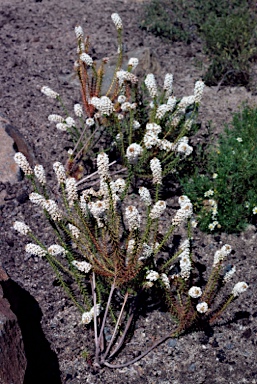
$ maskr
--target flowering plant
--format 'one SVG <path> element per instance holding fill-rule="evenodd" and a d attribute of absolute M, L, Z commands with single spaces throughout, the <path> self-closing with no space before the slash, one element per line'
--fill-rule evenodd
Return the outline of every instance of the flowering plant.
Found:
<path fill-rule="evenodd" d="M 53 198 L 52 192 L 48 186 L 44 168 L 40 165 L 36 165 L 33 170 L 24 155 L 20 153 L 15 154 L 15 160 L 25 174 L 32 182 L 34 190 L 29 197 L 31 202 L 43 211 L 56 237 L 56 244 L 46 245 L 36 236 L 28 225 L 19 221 L 14 222 L 14 228 L 23 235 L 28 235 L 32 241 L 26 245 L 25 249 L 28 254 L 44 258 L 49 262 L 64 289 L 81 313 L 81 325 L 89 328 L 93 323 L 95 346 L 94 366 L 97 370 L 102 367 L 119 368 L 133 363 L 144 356 L 155 347 L 169 338 L 181 335 L 186 331 L 197 328 L 203 321 L 212 323 L 240 293 L 247 289 L 247 284 L 243 282 L 237 283 L 231 292 L 221 301 L 218 296 L 219 291 L 232 278 L 235 268 L 225 273 L 222 270 L 223 261 L 231 251 L 230 245 L 224 245 L 215 255 L 211 273 L 206 283 L 199 286 L 200 282 L 192 252 L 192 239 L 193 213 L 191 201 L 187 196 L 180 196 L 178 200 L 179 208 L 170 220 L 167 204 L 161 197 L 163 176 L 163 166 L 159 158 L 151 155 L 149 163 L 152 185 L 150 189 L 142 185 L 138 188 L 134 188 L 135 168 L 138 164 L 142 167 L 140 159 L 149 147 L 162 145 L 166 138 L 158 139 L 161 128 L 154 119 L 147 124 L 143 140 L 144 146 L 129 141 L 125 155 L 127 167 L 121 170 L 122 177 L 118 177 L 116 169 L 111 173 L 109 156 L 104 152 L 100 152 L 97 157 L 97 170 L 86 178 L 97 178 L 91 187 L 81 188 L 81 181 L 59 162 L 53 163 L 53 168 L 58 184 L 57 198 Z M 135 359 L 121 364 L 112 364 L 113 360 L 126 342 L 128 334 L 140 308 L 145 307 L 146 297 L 157 288 L 177 325 L 175 332 L 170 332 Z M 113 122 L 113 102 L 106 96 L 94 96 L 89 100 L 83 97 L 87 119 L 103 120 L 107 126 Z M 187 234 L 177 249 L 169 248 L 174 232 L 186 227 Z M 192 102 L 180 100 L 174 116 L 180 121 L 184 115 L 187 106 L 195 102 L 197 91 Z M 145 81 L 151 97 L 156 98 L 156 89 L 153 75 L 148 75 Z M 178 151 L 185 153 L 189 150 L 185 137 L 180 138 L 175 145 Z M 83 47 L 81 42 L 80 60 L 88 66 L 94 66 L 87 52 L 82 52 Z M 119 34 L 122 29 L 122 24 L 118 15 L 114 13 L 112 17 Z M 111 338 L 106 340 L 104 329 L 107 325 L 113 325 Z M 44 89 L 45 93 L 59 98 L 54 92 Z M 76 30 L 77 37 L 81 39 L 82 33 L 78 26 Z M 159 107 L 155 105 L 152 116 L 156 116 Z M 66 275 L 72 279 L 72 285 L 66 283 Z M 73 126 L 67 118 L 62 124 Z M 74 109 L 81 111 L 78 106 Z"/>

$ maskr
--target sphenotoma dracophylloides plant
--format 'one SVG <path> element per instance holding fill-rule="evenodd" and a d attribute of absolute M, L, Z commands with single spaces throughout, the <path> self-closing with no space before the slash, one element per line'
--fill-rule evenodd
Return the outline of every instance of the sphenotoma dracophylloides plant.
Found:
<path fill-rule="evenodd" d="M 168 338 L 181 336 L 185 332 L 201 328 L 203 324 L 212 324 L 235 298 L 249 287 L 245 282 L 239 282 L 230 291 L 227 287 L 236 268 L 227 271 L 223 267 L 224 261 L 231 253 L 231 246 L 226 244 L 216 252 L 209 276 L 206 282 L 201 282 L 195 264 L 191 246 L 193 221 L 192 204 L 187 196 L 178 197 L 179 209 L 169 218 L 166 202 L 161 199 L 162 177 L 162 167 L 158 158 L 153 158 L 150 163 L 153 187 L 152 191 L 143 186 L 135 193 L 130 186 L 129 172 L 125 170 L 122 178 L 111 172 L 108 155 L 103 152 L 97 155 L 97 188 L 87 188 L 79 191 L 76 179 L 66 174 L 64 166 L 58 162 L 54 163 L 53 167 L 59 186 L 58 203 L 54 200 L 48 187 L 44 169 L 41 165 L 36 165 L 33 170 L 22 153 L 15 154 L 15 160 L 32 183 L 35 189 L 29 196 L 31 202 L 42 209 L 56 236 L 56 243 L 51 245 L 42 243 L 25 222 L 16 221 L 13 226 L 18 232 L 31 238 L 25 249 L 28 254 L 46 259 L 53 269 L 63 287 L 81 313 L 79 320 L 82 326 L 94 329 L 95 350 L 94 367 L 98 369 L 104 366 L 118 368 L 130 365 L 146 355 L 150 351 Z M 132 360 L 124 363 L 113 362 L 126 342 L 139 310 L 146 306 L 146 298 L 157 291 L 175 323 L 176 327 L 139 356 Z M 187 234 L 176 251 L 169 247 L 174 233 L 184 226 Z M 111 336 L 107 341 L 104 330 L 107 324 L 112 330 Z M 66 275 L 75 282 L 72 286 L 66 284 Z M 223 287 L 227 294 L 221 296 L 220 292 Z"/>
<path fill-rule="evenodd" d="M 47 96 L 60 102 L 64 110 L 65 117 L 55 114 L 48 115 L 49 121 L 55 123 L 58 130 L 67 132 L 73 142 L 66 168 L 69 174 L 77 179 L 83 175 L 83 161 L 88 156 L 92 156 L 91 148 L 95 148 L 97 142 L 98 148 L 105 150 L 113 160 L 119 159 L 126 168 L 129 163 L 133 163 L 133 172 L 141 177 L 151 178 L 150 160 L 157 156 L 161 162 L 164 176 L 175 171 L 178 163 L 191 153 L 193 149 L 189 144 L 189 137 L 195 129 L 195 124 L 204 87 L 204 83 L 200 80 L 195 83 L 193 95 L 177 99 L 173 94 L 173 75 L 169 73 L 165 75 L 164 83 L 162 89 L 158 88 L 155 76 L 151 73 L 146 75 L 143 84 L 135 74 L 136 68 L 140 63 L 137 58 L 130 58 L 127 64 L 123 64 L 122 38 L 123 26 L 119 15 L 113 13 L 112 18 L 116 28 L 118 37 L 118 48 L 117 63 L 107 91 L 103 95 L 102 86 L 105 77 L 105 68 L 108 62 L 108 58 L 103 58 L 100 64 L 94 61 L 89 54 L 89 40 L 84 38 L 84 33 L 81 25 L 75 28 L 78 58 L 75 63 L 75 70 L 78 76 L 81 87 L 82 103 L 74 105 L 74 118 L 70 116 L 64 106 L 60 95 L 45 85 L 41 90 Z M 140 154 L 140 161 L 135 161 Z M 104 141 L 104 147 L 100 144 Z"/>

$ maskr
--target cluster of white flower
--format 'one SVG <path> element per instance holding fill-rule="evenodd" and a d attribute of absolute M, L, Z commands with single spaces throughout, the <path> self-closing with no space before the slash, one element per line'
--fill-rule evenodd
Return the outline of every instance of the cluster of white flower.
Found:
<path fill-rule="evenodd" d="M 121 104 L 121 109 L 123 112 L 127 112 L 133 110 L 135 110 L 137 105 L 136 103 L 125 102 Z"/>
<path fill-rule="evenodd" d="M 167 104 L 163 104 L 159 106 L 158 107 L 156 113 L 156 118 L 161 120 L 164 116 L 166 113 L 170 111 L 170 106 Z"/>
<path fill-rule="evenodd" d="M 142 261 L 150 257 L 154 250 L 154 247 L 149 245 L 145 243 L 143 243 L 142 248 L 141 256 L 139 257 L 139 261 Z"/>
<path fill-rule="evenodd" d="M 140 145 L 136 143 L 132 143 L 127 149 L 126 152 L 126 156 L 130 164 L 136 164 L 138 161 L 139 156 L 142 154 L 143 150 L 143 149 Z"/>
<path fill-rule="evenodd" d="M 88 324 L 93 320 L 94 316 L 95 309 L 93 306 L 89 312 L 84 312 L 82 315 L 81 325 L 82 324 Z M 101 306 L 100 304 L 96 304 L 96 316 L 99 316 L 100 312 Z"/>
<path fill-rule="evenodd" d="M 44 257 L 46 255 L 47 251 L 42 248 L 41 246 L 31 243 L 30 243 L 25 246 L 25 250 L 28 254 L 33 255 L 39 256 L 40 257 Z"/>
<path fill-rule="evenodd" d="M 81 105 L 79 104 L 75 104 L 74 107 L 74 112 L 77 117 L 82 117 L 83 115 L 83 109 Z"/>
<path fill-rule="evenodd" d="M 50 98 L 55 99 L 59 97 L 59 94 L 51 89 L 51 88 L 47 86 L 43 86 L 41 89 L 41 92 L 46 95 L 46 96 Z"/>
<path fill-rule="evenodd" d="M 202 98 L 203 92 L 205 85 L 203 81 L 200 80 L 195 83 L 194 91 L 195 103 L 200 103 Z"/>
<path fill-rule="evenodd" d="M 26 158 L 21 152 L 17 152 L 14 156 L 14 159 L 17 165 L 21 168 L 25 175 L 33 175 L 33 171 L 29 163 Z"/>
<path fill-rule="evenodd" d="M 133 68 L 131 69 L 135 69 L 138 65 L 139 62 L 138 58 L 130 58 L 128 62 L 128 66 L 131 67 Z"/>
<path fill-rule="evenodd" d="M 153 203 L 152 202 L 151 196 L 149 190 L 145 187 L 140 187 L 139 190 L 139 194 L 141 199 L 144 203 L 147 206 L 149 206 Z"/>
<path fill-rule="evenodd" d="M 188 280 L 190 276 L 190 272 L 192 268 L 192 265 L 190 257 L 190 245 L 189 240 L 185 240 L 179 247 L 182 251 L 179 257 L 180 257 L 180 266 L 181 272 L 180 270 L 180 275 L 183 279 Z"/>
<path fill-rule="evenodd" d="M 40 206 L 42 208 L 44 208 L 44 203 L 45 205 L 46 200 L 43 196 L 35 192 L 31 192 L 29 196 L 29 200 L 34 204 Z"/>
<path fill-rule="evenodd" d="M 170 289 L 170 284 L 168 276 L 164 273 L 163 272 L 160 276 L 160 278 L 162 282 L 166 289 Z"/>
<path fill-rule="evenodd" d="M 113 22 L 115 26 L 118 31 L 121 30 L 122 30 L 123 27 L 121 18 L 120 17 L 117 13 L 113 13 L 111 16 Z"/>
<path fill-rule="evenodd" d="M 212 195 L 214 195 L 214 191 L 210 189 L 211 190 L 209 190 L 204 193 L 204 197 L 214 196 Z"/>
<path fill-rule="evenodd" d="M 156 82 L 155 78 L 153 74 L 148 74 L 145 79 L 145 83 L 149 93 L 152 98 L 156 97 L 157 95 L 157 91 L 158 91 Z"/>
<path fill-rule="evenodd" d="M 106 201 L 104 200 L 94 202 L 90 202 L 88 203 L 88 207 L 91 213 L 94 217 L 94 218 L 99 219 L 105 216 L 106 212 L 107 208 L 108 210 L 108 205 Z"/>
<path fill-rule="evenodd" d="M 83 30 L 81 26 L 76 26 L 75 29 L 75 34 L 77 39 L 82 39 L 84 35 Z"/>
<path fill-rule="evenodd" d="M 48 116 L 48 120 L 51 122 L 56 123 L 62 123 L 66 120 L 63 117 L 57 114 L 51 114 Z"/>
<path fill-rule="evenodd" d="M 54 256 L 57 256 L 61 254 L 64 255 L 68 252 L 63 248 L 63 247 L 57 244 L 55 244 L 51 245 L 48 249 L 48 253 Z"/>
<path fill-rule="evenodd" d="M 83 52 L 80 56 L 80 60 L 85 63 L 89 66 L 92 66 L 93 64 L 93 60 L 87 53 Z"/>
<path fill-rule="evenodd" d="M 71 208 L 74 204 L 74 202 L 78 200 L 78 196 L 76 183 L 76 179 L 72 177 L 68 177 L 65 182 L 65 186 L 67 195 L 67 199 Z"/>
<path fill-rule="evenodd" d="M 188 138 L 189 137 L 185 136 L 178 140 L 176 147 L 176 151 L 180 154 L 184 155 L 185 157 L 188 156 L 192 153 L 193 149 L 192 147 L 188 145 Z"/>
<path fill-rule="evenodd" d="M 194 286 L 193 286 L 189 289 L 188 293 L 190 297 L 194 298 L 198 298 L 202 295 L 202 291 L 200 287 Z"/>
<path fill-rule="evenodd" d="M 174 149 L 175 148 L 174 144 L 170 142 L 166 139 L 160 139 L 159 140 L 158 135 L 162 130 L 161 126 L 155 123 L 147 123 L 146 126 L 146 131 L 143 139 L 145 147 L 148 149 L 150 149 L 155 146 L 157 146 L 161 150 L 169 151 Z"/>
<path fill-rule="evenodd" d="M 15 221 L 13 225 L 13 228 L 21 234 L 26 235 L 30 232 L 31 232 L 31 230 L 29 226 L 24 223 L 19 221 Z"/>
<path fill-rule="evenodd" d="M 214 256 L 213 267 L 215 267 L 219 265 L 221 261 L 223 261 L 225 257 L 231 253 L 232 249 L 230 245 L 226 244 L 221 248 L 221 249 L 216 251 Z"/>
<path fill-rule="evenodd" d="M 187 196 L 183 195 L 184 196 L 180 196 L 179 199 L 180 208 L 176 213 L 175 217 L 173 218 L 172 223 L 174 226 L 178 226 L 179 225 L 184 221 L 192 216 L 193 212 L 193 208 L 192 204 L 190 200 Z"/>
<path fill-rule="evenodd" d="M 92 265 L 89 263 L 85 261 L 79 261 L 74 260 L 72 261 L 72 265 L 73 265 L 80 271 L 85 272 L 83 273 L 87 273 L 92 269 Z"/>
<path fill-rule="evenodd" d="M 208 304 L 205 302 L 200 302 L 202 303 L 198 303 L 196 307 L 197 311 L 202 314 L 207 312 L 208 310 Z"/>
<path fill-rule="evenodd" d="M 66 174 L 64 166 L 59 162 L 55 162 L 53 165 L 53 169 L 56 175 L 59 185 L 65 183 L 66 179 Z"/>
<path fill-rule="evenodd" d="M 90 101 L 90 105 L 91 104 L 99 111 L 100 115 L 103 115 L 110 116 L 114 110 L 114 107 L 112 101 L 107 96 L 103 96 L 100 98 L 96 97 L 92 97 Z"/>
<path fill-rule="evenodd" d="M 141 218 L 141 217 L 136 207 L 131 205 L 125 208 L 125 217 L 127 221 L 129 230 L 130 231 L 136 230 L 140 228 Z"/>
<path fill-rule="evenodd" d="M 77 239 L 80 237 L 80 230 L 75 226 L 69 223 L 68 226 L 69 231 L 70 231 L 72 236 Z"/>
<path fill-rule="evenodd" d="M 109 158 L 107 154 L 103 152 L 97 155 L 97 165 L 98 173 L 100 178 L 100 182 L 102 180 L 108 179 L 109 177 Z"/>
<path fill-rule="evenodd" d="M 46 184 L 46 180 L 45 171 L 42 165 L 36 165 L 34 168 L 34 173 L 38 180 L 42 185 L 45 185 Z"/>
<path fill-rule="evenodd" d="M 158 135 L 162 130 L 161 126 L 155 123 L 147 123 L 146 126 L 146 132 L 143 140 L 146 148 L 149 149 L 150 149 L 158 144 L 160 139 L 158 139 Z"/>
<path fill-rule="evenodd" d="M 248 286 L 248 284 L 244 282 L 238 282 L 234 287 L 232 291 L 232 295 L 235 297 L 239 296 L 239 295 L 247 290 Z"/>
<path fill-rule="evenodd" d="M 157 201 L 152 208 L 150 212 L 149 217 L 154 220 L 155 219 L 159 218 L 162 215 L 166 208 L 166 202 L 164 201 Z"/>
<path fill-rule="evenodd" d="M 234 265 L 230 270 L 226 272 L 223 278 L 223 282 L 226 283 L 227 283 L 231 280 L 233 276 L 236 271 L 236 267 Z"/>
<path fill-rule="evenodd" d="M 126 81 L 131 82 L 133 84 L 137 84 L 138 82 L 138 77 L 134 74 L 128 71 L 123 70 L 119 70 L 118 72 L 117 70 L 116 76 L 119 82 L 119 84 L 120 88 L 124 83 Z"/>
<path fill-rule="evenodd" d="M 147 271 L 146 276 L 146 280 L 152 281 L 150 282 L 156 281 L 158 280 L 160 276 L 158 272 L 152 270 L 148 270 L 150 271 Z"/>
<path fill-rule="evenodd" d="M 152 172 L 153 180 L 153 184 L 161 184 L 162 182 L 162 169 L 160 160 L 156 158 L 152 158 L 150 162 L 150 168 Z"/>
<path fill-rule="evenodd" d="M 165 94 L 165 96 L 168 97 L 172 94 L 173 79 L 173 75 L 168 73 L 165 76 L 163 90 L 164 88 Z"/>
<path fill-rule="evenodd" d="M 43 208 L 50 214 L 51 218 L 55 221 L 60 221 L 62 218 L 62 213 L 59 208 L 55 201 L 50 199 L 49 200 L 45 200 L 43 203 Z"/>

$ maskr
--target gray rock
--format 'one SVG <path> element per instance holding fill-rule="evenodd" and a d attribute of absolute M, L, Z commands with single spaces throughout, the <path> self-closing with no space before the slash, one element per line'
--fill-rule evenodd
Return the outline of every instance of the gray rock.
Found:
<path fill-rule="evenodd" d="M 14 146 L 14 142 L 13 138 L 8 135 L 4 127 L 10 122 L 6 119 L 0 115 L 0 178 L 1 182 L 10 182 L 11 184 L 17 182 L 18 179 L 19 169 L 13 158 L 15 153 Z M 2 199 L 5 197 L 0 195 L 0 201 Z"/>

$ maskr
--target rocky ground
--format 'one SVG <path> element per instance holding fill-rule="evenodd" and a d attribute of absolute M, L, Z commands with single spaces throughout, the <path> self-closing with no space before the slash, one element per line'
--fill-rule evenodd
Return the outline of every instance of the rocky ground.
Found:
<path fill-rule="evenodd" d="M 11 227 L 16 219 L 23 220 L 36 230 L 41 230 L 41 240 L 49 240 L 49 232 L 42 230 L 41 216 L 32 209 L 27 197 L 31 187 L 26 180 L 7 182 L 0 181 L 0 215 L 1 237 L 0 263 L 11 277 L 17 296 L 21 290 L 26 303 L 16 314 L 20 320 L 28 363 L 24 384 L 59 383 L 79 384 L 86 383 L 137 383 L 162 384 L 203 383 L 214 384 L 257 383 L 257 362 L 256 358 L 257 326 L 256 266 L 257 262 L 256 228 L 250 227 L 240 235 L 224 235 L 218 236 L 204 235 L 197 230 L 195 236 L 195 255 L 201 262 L 208 261 L 222 244 L 229 243 L 234 248 L 229 263 L 237 265 L 236 280 L 246 280 L 250 285 L 249 290 L 231 306 L 227 322 L 215 327 L 210 334 L 198 333 L 187 335 L 178 340 L 169 340 L 133 366 L 116 370 L 105 369 L 94 375 L 81 352 L 91 349 L 92 335 L 79 326 L 79 315 L 59 287 L 49 266 L 41 259 L 30 258 L 26 260 L 24 251 L 25 239 L 17 235 Z M 19 131 L 23 136 L 22 142 L 26 147 L 31 157 L 44 166 L 50 177 L 53 161 L 63 161 L 69 145 L 68 138 L 59 132 L 47 120 L 48 114 L 59 111 L 55 104 L 41 94 L 39 89 L 46 84 L 61 94 L 70 112 L 74 103 L 80 101 L 79 90 L 72 78 L 73 65 L 76 54 L 75 26 L 80 23 L 91 39 L 93 57 L 98 60 L 117 51 L 115 31 L 110 17 L 113 12 L 118 12 L 123 19 L 125 51 L 149 47 L 151 54 L 142 64 L 142 73 L 154 72 L 161 85 L 165 73 L 170 72 L 174 74 L 174 92 L 177 97 L 191 94 L 195 83 L 202 75 L 202 69 L 197 63 L 202 62 L 204 68 L 208 63 L 201 50 L 201 45 L 198 40 L 188 46 L 178 43 L 172 45 L 139 29 L 138 23 L 142 14 L 142 2 L 133 0 L 96 0 L 92 2 L 80 0 L 41 0 L 0 0 L 0 14 L 1 116 Z M 212 121 L 215 136 L 222 131 L 224 122 L 231 121 L 233 111 L 237 111 L 243 100 L 256 105 L 256 97 L 242 87 L 207 87 L 204 94 L 199 120 L 203 124 L 194 141 L 203 140 L 207 122 Z M 152 342 L 170 331 L 170 323 L 166 313 L 154 311 L 139 320 L 134 337 L 119 358 L 124 361 L 136 355 Z"/>

